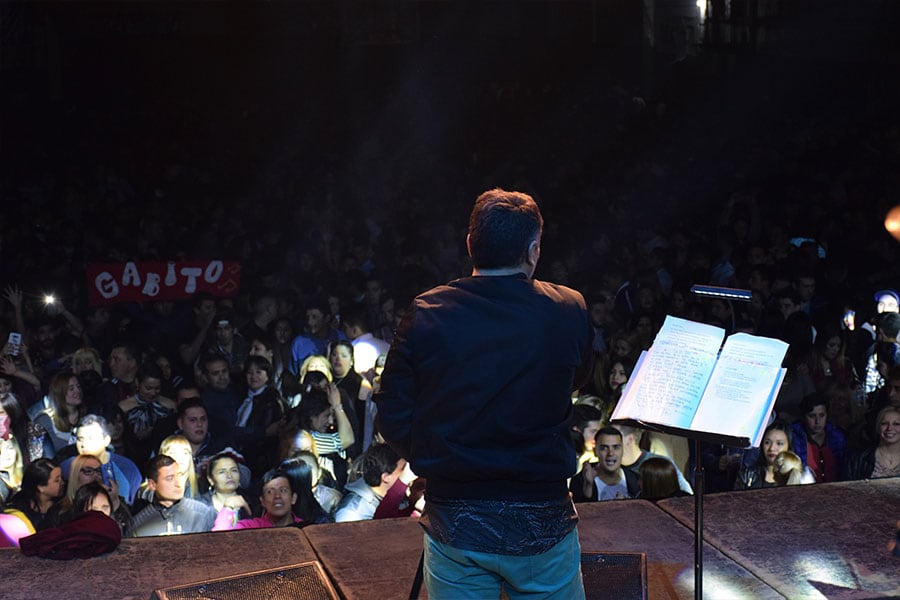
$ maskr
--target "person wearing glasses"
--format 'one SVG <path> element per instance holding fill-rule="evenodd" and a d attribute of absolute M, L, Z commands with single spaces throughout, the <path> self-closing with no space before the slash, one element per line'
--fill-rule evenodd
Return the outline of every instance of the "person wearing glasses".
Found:
<path fill-rule="evenodd" d="M 131 514 L 124 500 L 118 493 L 118 484 L 112 479 L 110 485 L 103 485 L 101 463 L 99 459 L 92 455 L 82 454 L 72 458 L 69 469 L 65 495 L 48 513 L 46 518 L 52 526 L 65 522 L 76 507 L 74 500 L 79 489 L 84 486 L 91 483 L 98 483 L 106 489 L 110 500 L 111 516 L 122 527 L 123 535 L 127 535 L 131 519 Z"/>

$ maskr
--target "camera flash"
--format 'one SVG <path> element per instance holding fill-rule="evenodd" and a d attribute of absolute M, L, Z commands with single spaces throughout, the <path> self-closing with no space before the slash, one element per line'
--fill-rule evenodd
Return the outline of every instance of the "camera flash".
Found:
<path fill-rule="evenodd" d="M 55 301 L 55 297 L 49 294 L 44 296 L 44 303 L 50 305 L 48 304 L 53 304 Z"/>

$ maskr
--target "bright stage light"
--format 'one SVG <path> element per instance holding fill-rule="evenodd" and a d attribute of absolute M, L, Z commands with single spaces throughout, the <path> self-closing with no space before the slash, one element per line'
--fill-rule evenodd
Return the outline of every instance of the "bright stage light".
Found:
<path fill-rule="evenodd" d="M 896 239 L 900 242 L 900 204 L 889 211 L 885 219 L 884 225 L 886 230 Z"/>

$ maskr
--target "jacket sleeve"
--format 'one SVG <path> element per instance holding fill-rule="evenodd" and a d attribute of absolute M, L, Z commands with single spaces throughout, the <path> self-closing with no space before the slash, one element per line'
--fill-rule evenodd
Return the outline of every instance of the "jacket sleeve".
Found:
<path fill-rule="evenodd" d="M 583 492 L 584 472 L 580 471 L 571 479 L 570 486 L 570 491 L 572 495 L 573 502 L 578 503 L 594 501 L 597 501 L 597 492 L 596 485 L 591 485 L 591 495 L 587 496 Z"/>
<path fill-rule="evenodd" d="M 225 506 L 217 513 L 212 530 L 213 531 L 225 531 L 234 529 L 238 520 L 236 511 L 229 507 Z"/>
<path fill-rule="evenodd" d="M 373 399 L 377 407 L 376 423 L 378 430 L 390 446 L 402 457 L 409 461 L 414 409 L 418 394 L 412 346 L 412 335 L 416 308 L 412 305 L 397 330 L 382 373 L 380 390 L 375 394 Z"/>
<path fill-rule="evenodd" d="M 640 480 L 639 476 L 629 469 L 623 469 L 625 474 L 627 490 L 630 498 L 640 498 Z"/>

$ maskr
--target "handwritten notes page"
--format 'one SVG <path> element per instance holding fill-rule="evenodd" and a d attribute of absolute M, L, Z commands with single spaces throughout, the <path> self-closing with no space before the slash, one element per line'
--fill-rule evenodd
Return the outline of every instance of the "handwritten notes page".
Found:
<path fill-rule="evenodd" d="M 761 425 L 770 412 L 785 372 L 780 366 L 789 345 L 779 340 L 738 333 L 729 337 L 726 342 L 691 425 L 691 429 L 699 431 L 716 432 L 749 439 L 757 446 L 762 430 Z"/>
<path fill-rule="evenodd" d="M 719 357 L 719 349 L 725 332 L 721 328 L 668 316 L 650 350 L 643 354 L 611 419 L 627 419 L 674 428 L 746 439 L 757 445 L 764 423 L 772 407 L 784 376 L 781 364 L 788 346 L 782 341 L 740 333 L 730 336 Z"/>
<path fill-rule="evenodd" d="M 666 319 L 651 348 L 642 358 L 611 418 L 634 419 L 688 429 L 716 363 L 717 356 L 724 334 L 723 329 L 670 316 Z"/>

